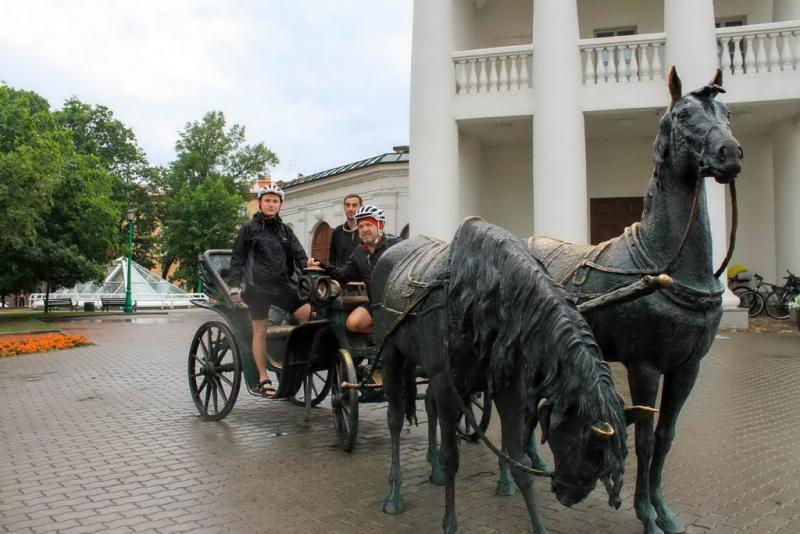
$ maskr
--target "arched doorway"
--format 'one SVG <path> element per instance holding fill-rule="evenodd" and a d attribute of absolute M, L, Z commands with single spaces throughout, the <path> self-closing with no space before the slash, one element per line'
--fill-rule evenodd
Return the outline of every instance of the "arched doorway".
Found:
<path fill-rule="evenodd" d="M 328 261 L 329 257 L 331 239 L 332 235 L 332 229 L 325 221 L 319 223 L 314 232 L 312 240 L 312 244 L 311 257 L 324 261 Z"/>

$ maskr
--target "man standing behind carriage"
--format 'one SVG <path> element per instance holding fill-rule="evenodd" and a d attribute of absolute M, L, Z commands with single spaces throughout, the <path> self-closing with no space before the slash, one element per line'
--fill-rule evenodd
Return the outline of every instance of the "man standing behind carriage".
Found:
<path fill-rule="evenodd" d="M 250 392 L 268 398 L 275 396 L 276 391 L 267 373 L 267 332 L 269 307 L 273 305 L 293 314 L 302 322 L 309 322 L 311 311 L 309 304 L 302 304 L 290 280 L 296 266 L 301 269 L 307 265 L 307 256 L 302 246 L 290 227 L 282 222 L 279 215 L 285 193 L 276 185 L 269 185 L 258 192 L 258 210 L 251 220 L 242 225 L 233 248 L 229 281 L 231 302 L 238 306 L 242 300 L 247 304 L 253 330 L 252 347 L 254 361 L 259 374 L 259 385 Z M 243 280 L 245 285 L 243 294 L 240 287 Z"/>
<path fill-rule="evenodd" d="M 362 198 L 356 194 L 348 194 L 343 201 L 343 208 L 346 219 L 344 223 L 336 227 L 333 231 L 331 239 L 329 257 L 329 263 L 336 267 L 344 267 L 351 254 L 361 242 L 358 233 L 358 225 L 355 219 L 355 215 L 358 209 L 362 207 L 363 203 Z"/>
<path fill-rule="evenodd" d="M 343 282 L 363 282 L 368 286 L 371 278 L 372 270 L 382 254 L 390 247 L 401 241 L 398 237 L 386 235 L 384 229 L 386 219 L 383 210 L 375 206 L 366 205 L 359 208 L 354 217 L 357 223 L 360 241 L 360 245 L 354 249 L 344 266 L 325 265 L 312 258 L 309 264 L 322 266 L 336 279 Z M 372 316 L 367 306 L 359 306 L 350 313 L 346 320 L 346 328 L 353 333 L 362 334 L 371 334 L 373 326 Z"/>

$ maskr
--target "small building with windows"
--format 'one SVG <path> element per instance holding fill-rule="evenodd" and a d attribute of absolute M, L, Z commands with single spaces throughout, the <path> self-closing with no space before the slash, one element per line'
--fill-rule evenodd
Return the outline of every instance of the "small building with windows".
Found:
<path fill-rule="evenodd" d="M 282 184 L 286 196 L 281 216 L 285 223 L 291 226 L 310 257 L 328 260 L 330 241 L 333 229 L 344 222 L 343 199 L 347 194 L 358 194 L 366 204 L 377 205 L 385 211 L 387 219 L 386 232 L 395 235 L 408 235 L 408 191 L 409 151 L 407 146 L 397 146 L 390 152 L 309 175 L 300 175 L 295 179 Z M 254 202 L 247 212 L 252 213 L 257 208 Z M 263 178 L 256 189 L 268 183 Z"/>

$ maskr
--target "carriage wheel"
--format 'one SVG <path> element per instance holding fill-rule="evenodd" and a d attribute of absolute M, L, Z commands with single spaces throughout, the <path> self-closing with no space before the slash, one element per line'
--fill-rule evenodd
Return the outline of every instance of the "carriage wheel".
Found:
<path fill-rule="evenodd" d="M 466 406 L 471 412 L 481 431 L 485 433 L 488 428 L 491 419 L 492 405 L 489 389 L 477 392 L 470 395 L 467 400 Z M 463 413 L 460 413 L 457 422 L 457 432 L 460 437 L 469 441 L 476 441 L 479 437 L 478 433 L 474 427 L 468 423 L 466 418 Z"/>
<path fill-rule="evenodd" d="M 765 305 L 767 313 L 772 317 L 776 319 L 785 320 L 789 318 L 790 314 L 788 304 L 790 300 L 791 293 L 785 289 L 777 286 L 765 299 Z"/>
<path fill-rule="evenodd" d="M 356 371 L 351 356 L 347 350 L 340 349 L 332 370 L 332 408 L 335 428 L 340 445 L 344 451 L 349 452 L 353 450 L 357 439 L 359 413 L 358 415 L 359 393 L 357 389 L 343 389 L 341 386 L 344 381 L 352 384 L 358 382 Z"/>
<path fill-rule="evenodd" d="M 301 406 L 305 406 L 305 391 L 310 389 L 311 406 L 316 406 L 326 398 L 331 388 L 332 380 L 331 380 L 333 373 L 326 369 L 309 372 L 303 380 L 303 384 L 295 395 L 288 398 L 291 403 Z"/>
<path fill-rule="evenodd" d="M 241 370 L 240 355 L 230 328 L 224 323 L 217 321 L 209 321 L 202 325 L 196 333 L 190 347 L 188 366 L 189 390 L 202 419 L 210 421 L 222 420 L 233 408 L 241 385 Z"/>

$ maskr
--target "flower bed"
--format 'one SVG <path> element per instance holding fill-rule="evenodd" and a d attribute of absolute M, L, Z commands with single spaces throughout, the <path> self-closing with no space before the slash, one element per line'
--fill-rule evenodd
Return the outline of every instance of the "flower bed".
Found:
<path fill-rule="evenodd" d="M 84 336 L 68 335 L 57 333 L 40 336 L 31 336 L 6 340 L 0 339 L 0 357 L 41 352 L 47 352 L 81 346 L 89 345 L 90 343 Z"/>

